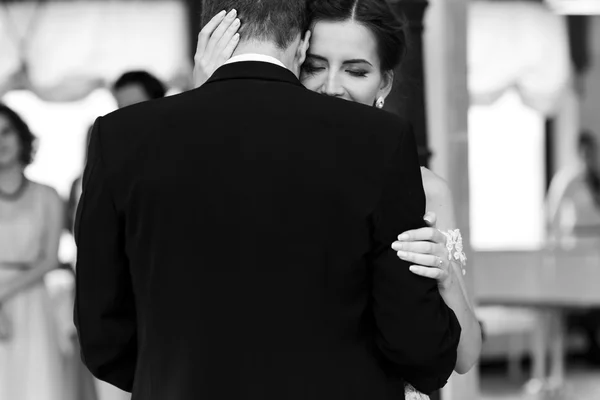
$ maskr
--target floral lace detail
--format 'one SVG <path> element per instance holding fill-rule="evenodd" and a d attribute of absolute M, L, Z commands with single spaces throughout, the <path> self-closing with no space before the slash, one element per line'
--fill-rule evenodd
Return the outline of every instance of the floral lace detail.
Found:
<path fill-rule="evenodd" d="M 462 236 L 459 229 L 449 230 L 446 232 L 440 232 L 445 235 L 447 240 L 446 247 L 448 251 L 448 259 L 451 260 L 453 259 L 460 262 L 462 266 L 462 272 L 464 276 L 466 272 L 465 268 L 467 259 L 465 254 L 463 250 L 463 245 Z"/>
<path fill-rule="evenodd" d="M 410 384 L 406 383 L 405 386 L 405 400 L 430 400 L 430 397 L 420 392 Z"/>

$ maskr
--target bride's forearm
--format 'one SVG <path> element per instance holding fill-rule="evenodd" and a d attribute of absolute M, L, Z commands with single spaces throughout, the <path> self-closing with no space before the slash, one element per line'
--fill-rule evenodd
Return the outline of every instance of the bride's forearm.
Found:
<path fill-rule="evenodd" d="M 460 286 L 461 290 L 468 305 L 473 314 L 475 313 L 475 309 L 470 299 L 470 296 L 467 290 L 465 282 L 463 278 L 463 270 L 461 266 L 458 262 L 453 261 L 452 266 L 457 280 Z"/>
<path fill-rule="evenodd" d="M 462 270 L 457 263 L 453 262 L 455 280 L 452 285 L 445 289 L 440 289 L 440 293 L 443 299 L 446 303 L 454 312 L 461 326 L 462 331 L 458 349 L 458 355 L 455 370 L 458 374 L 463 374 L 469 371 L 477 361 L 479 357 L 481 349 L 481 331 L 480 326 L 468 297 L 464 283 L 462 280 L 462 273 L 457 273 Z"/>

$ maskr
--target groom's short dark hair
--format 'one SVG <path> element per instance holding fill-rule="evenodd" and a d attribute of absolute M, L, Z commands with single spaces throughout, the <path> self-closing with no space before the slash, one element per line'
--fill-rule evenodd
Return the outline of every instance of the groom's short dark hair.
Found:
<path fill-rule="evenodd" d="M 222 10 L 229 11 L 236 8 L 241 23 L 240 34 L 242 40 L 274 41 L 281 50 L 287 48 L 299 34 L 303 34 L 309 29 L 309 18 L 306 0 L 203 0 L 202 21 L 203 26 Z"/>

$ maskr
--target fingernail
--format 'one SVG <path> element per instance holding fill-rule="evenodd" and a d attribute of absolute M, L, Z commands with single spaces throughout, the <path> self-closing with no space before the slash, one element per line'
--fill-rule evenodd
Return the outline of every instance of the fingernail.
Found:
<path fill-rule="evenodd" d="M 234 10 L 231 10 L 229 15 L 230 17 L 234 17 L 237 13 L 237 10 L 233 9 Z"/>
<path fill-rule="evenodd" d="M 235 41 L 239 40 L 240 36 L 240 34 L 238 33 L 236 33 L 233 38 L 234 42 Z"/>
<path fill-rule="evenodd" d="M 240 25 L 240 21 L 241 20 L 237 19 L 233 22 L 233 26 L 234 24 L 235 26 Z"/>
<path fill-rule="evenodd" d="M 408 252 L 402 251 L 398 251 L 397 255 L 401 258 L 406 258 L 408 254 L 406 253 Z"/>
<path fill-rule="evenodd" d="M 403 250 L 403 244 L 398 242 L 394 242 L 392 245 L 392 248 L 397 251 Z"/>
<path fill-rule="evenodd" d="M 398 240 L 403 241 L 405 241 L 409 239 L 409 235 L 406 234 L 402 234 L 398 236 Z"/>
<path fill-rule="evenodd" d="M 222 17 L 226 15 L 227 14 L 226 10 L 222 10 L 217 16 Z"/>

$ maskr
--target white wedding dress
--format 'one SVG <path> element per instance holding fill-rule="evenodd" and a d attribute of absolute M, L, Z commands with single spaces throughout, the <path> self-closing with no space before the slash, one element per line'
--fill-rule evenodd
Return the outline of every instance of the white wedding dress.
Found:
<path fill-rule="evenodd" d="M 430 400 L 429 396 L 426 395 L 420 392 L 410 384 L 406 383 L 405 386 L 405 400 Z"/>

